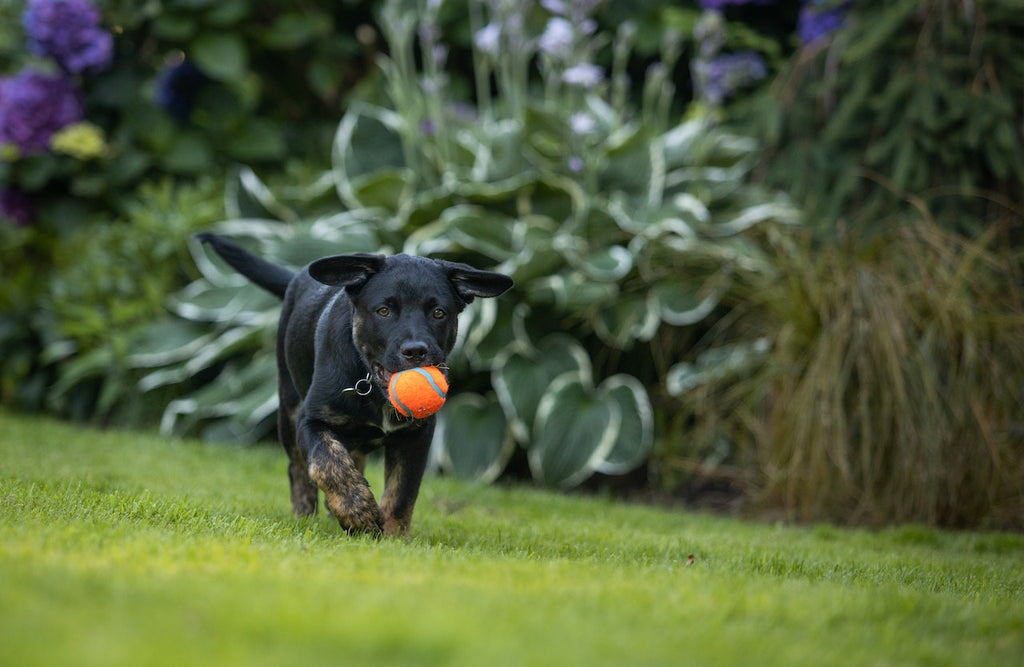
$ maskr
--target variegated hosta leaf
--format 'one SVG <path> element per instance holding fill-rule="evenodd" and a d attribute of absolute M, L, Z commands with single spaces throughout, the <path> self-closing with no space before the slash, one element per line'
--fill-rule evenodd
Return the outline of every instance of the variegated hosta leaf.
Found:
<path fill-rule="evenodd" d="M 394 212 L 402 206 L 405 197 L 412 197 L 413 191 L 405 186 L 414 182 L 415 178 L 405 161 L 401 135 L 402 118 L 394 112 L 356 101 L 351 105 L 340 123 L 334 139 L 332 160 L 334 177 L 339 196 L 349 208 L 380 206 Z"/>
<path fill-rule="evenodd" d="M 666 378 L 666 388 L 671 395 L 680 396 L 693 389 L 712 381 L 721 381 L 730 377 L 751 372 L 764 358 L 772 346 L 767 338 L 759 338 L 752 341 L 710 349 L 700 354 L 694 362 L 685 362 L 677 364 L 670 368 Z"/>
<path fill-rule="evenodd" d="M 535 348 L 522 343 L 517 344 L 495 359 L 492 375 L 492 383 L 503 408 L 508 416 L 516 438 L 524 444 L 528 442 L 533 428 L 538 404 L 551 383 L 556 377 L 568 371 L 572 371 L 583 377 L 591 378 L 591 363 L 586 351 L 573 339 L 564 335 L 555 334 L 541 341 Z"/>
<path fill-rule="evenodd" d="M 597 471 L 606 474 L 623 474 L 640 466 L 650 455 L 654 440 L 654 421 L 653 408 L 647 392 L 643 385 L 636 377 L 626 374 L 619 374 L 607 378 L 598 388 L 598 394 L 606 400 L 616 401 L 621 417 L 621 424 L 613 445 L 600 464 L 596 466 Z"/>
<path fill-rule="evenodd" d="M 496 399 L 474 394 L 464 393 L 455 396 L 447 402 L 439 414 L 439 422 L 432 446 L 435 450 L 432 455 L 438 460 L 442 470 L 461 478 L 487 483 L 494 481 L 503 471 L 515 447 L 515 442 L 501 406 Z"/>
<path fill-rule="evenodd" d="M 215 382 L 207 385 L 187 397 L 173 401 L 167 406 L 161 421 L 161 431 L 166 434 L 178 433 L 202 420 L 218 417 L 229 419 L 229 428 L 236 439 L 252 440 L 264 434 L 278 405 L 277 386 L 277 365 L 273 355 L 266 355 L 246 363 L 229 366 Z"/>
<path fill-rule="evenodd" d="M 717 216 L 713 223 L 707 227 L 707 232 L 714 236 L 731 236 L 744 231 L 758 224 L 770 221 L 787 224 L 794 224 L 799 221 L 799 215 L 795 208 L 783 199 L 777 201 L 758 204 L 747 207 L 738 211 L 730 217 Z"/>
<path fill-rule="evenodd" d="M 212 285 L 204 280 L 198 280 L 191 284 L 169 300 L 169 308 L 180 316 L 194 321 L 227 322 L 250 325 L 271 322 L 275 319 L 281 300 L 249 282 L 238 287 Z"/>
<path fill-rule="evenodd" d="M 594 307 L 599 307 L 612 301 L 618 297 L 620 291 L 617 283 L 607 282 L 597 282 L 576 271 L 571 271 L 536 280 L 528 287 L 530 300 L 542 305 L 552 306 L 557 310 L 577 313 L 586 311 Z"/>
<path fill-rule="evenodd" d="M 142 328 L 132 344 L 132 351 L 127 362 L 134 368 L 154 368 L 184 361 L 194 356 L 217 335 L 205 325 L 181 318 L 164 317 Z"/>
<path fill-rule="evenodd" d="M 293 223 L 299 220 L 298 214 L 280 201 L 268 186 L 248 167 L 240 167 L 225 182 L 225 206 L 228 216 L 235 219 L 254 218 L 274 219 Z"/>
<path fill-rule="evenodd" d="M 682 326 L 694 324 L 706 318 L 720 302 L 729 284 L 728 275 L 723 273 L 711 277 L 702 284 L 695 284 L 681 279 L 662 281 L 653 288 L 652 296 L 661 319 L 666 323 L 675 326 Z"/>
<path fill-rule="evenodd" d="M 594 330 L 604 343 L 617 349 L 630 349 L 638 342 L 649 342 L 657 332 L 660 322 L 660 314 L 657 301 L 644 294 L 628 293 L 609 303 L 597 311 L 592 321 Z"/>
<path fill-rule="evenodd" d="M 592 475 L 615 446 L 622 422 L 621 409 L 617 400 L 610 400 L 594 390 L 589 380 L 577 372 L 570 371 L 555 379 L 544 394 L 538 406 L 532 439 L 528 449 L 528 459 L 532 475 L 539 482 L 548 486 L 571 488 Z"/>
<path fill-rule="evenodd" d="M 589 277 L 594 280 L 607 282 L 618 281 L 626 277 L 634 267 L 634 261 L 632 253 L 625 247 L 618 245 L 612 245 L 593 250 L 579 259 L 579 268 Z"/>
<path fill-rule="evenodd" d="M 482 362 L 477 353 L 481 343 L 493 330 L 499 314 L 498 302 L 494 299 L 477 299 L 466 307 L 464 311 L 459 315 L 459 328 L 455 346 L 448 359 L 467 359 L 472 365 L 477 366 Z"/>
<path fill-rule="evenodd" d="M 447 233 L 464 248 L 484 255 L 497 262 L 505 261 L 521 252 L 524 244 L 523 235 L 526 227 L 520 222 L 480 207 L 470 206 L 457 206 L 447 210 L 441 219 Z"/>

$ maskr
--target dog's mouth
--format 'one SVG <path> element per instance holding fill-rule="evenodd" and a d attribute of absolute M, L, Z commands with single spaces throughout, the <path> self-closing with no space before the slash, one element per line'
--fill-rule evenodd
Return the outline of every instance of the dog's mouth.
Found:
<path fill-rule="evenodd" d="M 388 370 L 379 362 L 373 362 L 371 366 L 373 378 L 378 385 L 386 391 L 392 377 L 394 373 Z"/>
<path fill-rule="evenodd" d="M 400 369 L 393 371 L 388 370 L 379 362 L 375 361 L 371 363 L 371 375 L 374 382 L 386 393 L 387 393 L 391 379 L 394 374 L 406 369 Z M 440 367 L 446 377 L 448 373 L 448 368 L 446 363 L 442 362 L 435 364 L 423 364 Z"/>

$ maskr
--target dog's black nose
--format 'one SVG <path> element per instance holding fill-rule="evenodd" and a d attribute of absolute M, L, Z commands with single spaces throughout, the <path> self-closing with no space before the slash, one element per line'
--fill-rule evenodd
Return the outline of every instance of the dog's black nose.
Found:
<path fill-rule="evenodd" d="M 421 341 L 407 341 L 401 345 L 400 352 L 405 359 L 417 365 L 421 365 L 425 360 L 429 350 L 427 344 Z"/>

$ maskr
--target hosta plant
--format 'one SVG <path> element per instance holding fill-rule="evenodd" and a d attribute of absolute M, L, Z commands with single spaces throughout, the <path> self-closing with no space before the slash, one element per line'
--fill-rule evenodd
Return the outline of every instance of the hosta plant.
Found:
<path fill-rule="evenodd" d="M 615 36 L 615 66 L 609 77 L 591 61 L 587 44 L 599 43 L 588 21 L 554 14 L 509 22 L 510 3 L 469 6 L 475 26 L 476 100 L 456 99 L 446 85 L 441 21 L 432 2 L 420 16 L 389 2 L 382 15 L 391 49 L 383 68 L 390 106 L 355 101 L 337 127 L 330 178 L 338 194 L 340 214 L 286 223 L 278 200 L 251 175 L 237 190 L 260 219 L 229 220 L 219 229 L 294 267 L 321 254 L 355 251 L 402 251 L 459 261 L 513 275 L 517 288 L 500 299 L 475 302 L 463 315 L 460 338 L 452 358 L 453 395 L 442 413 L 433 457 L 445 471 L 486 480 L 497 478 L 518 446 L 524 448 L 533 477 L 549 486 L 572 487 L 596 472 L 623 473 L 643 463 L 653 449 L 656 421 L 652 399 L 660 389 L 685 328 L 707 321 L 743 286 L 771 278 L 774 269 L 759 244 L 758 226 L 794 222 L 795 214 L 784 198 L 750 185 L 746 179 L 757 146 L 698 118 L 672 125 L 667 114 L 673 93 L 666 70 L 674 65 L 679 46 L 666 40 L 663 65 L 651 69 L 640 108 L 631 108 L 623 91 L 629 27 Z M 150 377 L 150 385 L 196 377 L 209 369 L 225 368 L 216 382 L 170 407 L 166 423 L 215 419 L 250 435 L 269 423 L 274 385 L 271 371 L 257 383 L 253 377 L 271 354 L 276 305 L 194 246 L 204 278 L 173 299 L 172 310 L 198 331 L 178 348 L 167 347 Z"/>

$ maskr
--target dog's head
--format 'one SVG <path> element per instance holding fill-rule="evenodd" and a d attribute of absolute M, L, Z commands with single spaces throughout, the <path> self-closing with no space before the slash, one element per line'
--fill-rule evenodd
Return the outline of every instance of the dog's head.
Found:
<path fill-rule="evenodd" d="M 456 339 L 459 313 L 476 297 L 496 297 L 512 287 L 514 281 L 504 274 L 479 270 L 464 264 L 405 255 L 392 256 L 356 254 L 323 258 L 310 265 L 309 272 L 313 278 L 327 285 L 345 287 L 353 305 L 353 341 L 377 384 L 385 391 L 392 373 L 414 367 L 443 365 Z"/>

